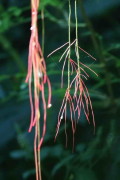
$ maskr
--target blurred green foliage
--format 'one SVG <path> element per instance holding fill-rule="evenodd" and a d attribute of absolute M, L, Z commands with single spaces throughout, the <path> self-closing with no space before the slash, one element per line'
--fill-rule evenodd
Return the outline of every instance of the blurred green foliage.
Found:
<path fill-rule="evenodd" d="M 97 62 L 92 62 L 90 58 L 81 51 L 81 60 L 87 64 L 100 75 L 97 79 L 91 73 L 91 80 L 87 84 L 93 104 L 96 122 L 96 132 L 94 135 L 92 123 L 89 127 L 83 113 L 78 125 L 75 137 L 75 145 L 74 152 L 72 152 L 72 137 L 71 126 L 68 115 L 67 120 L 67 128 L 69 136 L 68 143 L 68 148 L 65 148 L 64 123 L 63 123 L 57 140 L 54 144 L 54 138 L 57 121 L 57 116 L 65 90 L 60 88 L 61 64 L 58 63 L 58 58 L 60 57 L 62 50 L 56 53 L 48 59 L 46 58 L 47 69 L 52 85 L 53 96 L 52 101 L 53 106 L 48 111 L 47 132 L 43 146 L 41 150 L 41 159 L 43 180 L 102 180 L 120 180 L 120 175 L 119 171 L 120 165 L 120 120 L 120 98 L 119 94 L 120 90 L 120 44 L 119 40 L 120 32 L 119 20 L 120 16 L 119 14 L 120 2 L 119 0 L 113 2 L 112 0 L 86 0 L 83 4 L 83 0 L 79 0 L 78 14 L 79 16 L 79 36 L 80 46 L 96 57 Z M 30 33 L 30 5 L 28 1 L 7 0 L 9 1 L 0 0 L 0 88 L 0 146 L 0 179 L 5 180 L 9 179 L 16 180 L 27 179 L 25 180 L 35 179 L 33 147 L 34 131 L 30 134 L 27 132 L 29 124 L 30 112 L 28 92 L 28 88 L 24 81 L 27 71 L 27 58 Z M 52 51 L 67 41 L 67 21 L 68 15 L 67 0 L 61 2 L 60 0 L 44 0 L 41 4 L 41 8 L 44 8 L 45 16 L 45 57 Z M 75 26 L 74 17 L 72 17 L 72 38 L 73 40 L 75 36 Z M 39 33 L 41 42 L 41 16 L 39 13 Z M 97 13 L 95 7 L 99 7 Z M 66 83 L 66 71 L 64 82 Z"/>

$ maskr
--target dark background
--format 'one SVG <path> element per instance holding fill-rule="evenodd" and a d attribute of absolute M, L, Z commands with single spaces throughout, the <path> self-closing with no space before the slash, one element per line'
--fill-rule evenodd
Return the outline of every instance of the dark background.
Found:
<path fill-rule="evenodd" d="M 54 143 L 54 138 L 57 121 L 57 117 L 65 90 L 60 88 L 60 77 L 62 64 L 57 63 L 62 50 L 54 54 L 51 58 L 46 58 L 49 53 L 67 41 L 67 23 L 68 11 L 67 0 L 62 1 L 58 0 L 44 0 L 41 6 L 45 12 L 45 54 L 48 74 L 50 78 L 52 86 L 52 108 L 48 110 L 47 121 L 47 131 L 44 143 L 41 150 L 41 159 L 43 180 L 113 180 L 120 180 L 120 174 L 119 172 L 120 164 L 120 81 L 120 0 L 78 0 L 79 34 L 79 42 L 80 46 L 96 58 L 98 62 L 93 62 L 87 55 L 81 52 L 81 61 L 87 64 L 98 73 L 99 77 L 97 78 L 90 72 L 91 78 L 87 84 L 93 104 L 94 111 L 96 122 L 96 134 L 93 133 L 93 125 L 88 125 L 83 113 L 80 121 L 79 121 L 75 138 L 75 150 L 72 154 L 72 137 L 71 126 L 68 113 L 67 120 L 67 128 L 69 135 L 68 144 L 68 148 L 65 147 L 64 123 L 62 123 L 60 131 L 56 143 Z M 5 180 L 9 179 L 16 180 L 31 180 L 35 179 L 34 159 L 33 146 L 34 130 L 29 135 L 28 130 L 30 118 L 30 109 L 28 91 L 28 86 L 24 83 L 27 72 L 27 65 L 28 47 L 30 35 L 30 1 L 24 0 L 0 0 L 0 180 Z M 71 38 L 75 39 L 75 25 L 74 16 L 72 18 Z M 41 42 L 41 17 L 39 13 L 39 21 L 38 25 L 39 31 L 39 39 Z M 74 14 L 74 1 L 72 1 L 72 10 Z M 65 78 L 66 85 L 66 77 Z"/>

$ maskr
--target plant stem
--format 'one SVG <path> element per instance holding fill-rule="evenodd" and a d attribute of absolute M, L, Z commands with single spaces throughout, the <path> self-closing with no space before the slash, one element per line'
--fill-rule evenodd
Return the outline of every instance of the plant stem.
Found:
<path fill-rule="evenodd" d="M 42 26 L 42 52 L 44 56 L 44 50 L 45 36 L 45 27 L 44 14 L 44 9 L 42 9 L 41 12 Z"/>
<path fill-rule="evenodd" d="M 38 160 L 38 168 L 40 180 L 42 179 L 41 174 L 41 165 L 40 161 L 41 163 L 40 158 L 40 148 L 37 152 Z M 39 113 L 39 120 L 37 122 L 37 127 L 38 141 L 38 145 L 40 141 L 40 111 Z"/>
<path fill-rule="evenodd" d="M 75 48 L 77 59 L 78 69 L 78 73 L 80 76 L 80 70 L 79 59 L 80 59 L 78 45 L 78 23 L 77 10 L 77 1 L 75 0 L 75 13 L 76 27 L 76 43 Z"/>
<path fill-rule="evenodd" d="M 71 40 L 71 2 L 72 1 L 68 0 L 69 2 L 69 12 L 68 25 L 68 37 L 69 45 L 69 49 L 68 62 L 68 91 L 70 88 L 70 60 L 71 52 L 70 48 Z"/>

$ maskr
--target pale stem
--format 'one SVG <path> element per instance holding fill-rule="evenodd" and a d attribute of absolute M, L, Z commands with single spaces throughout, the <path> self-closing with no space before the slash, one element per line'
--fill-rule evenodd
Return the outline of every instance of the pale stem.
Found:
<path fill-rule="evenodd" d="M 69 1 L 69 13 L 68 26 L 68 37 L 69 43 L 69 47 L 70 49 L 71 41 L 71 36 L 70 38 L 71 32 L 71 4 L 70 0 Z M 68 91 L 70 87 L 70 61 L 71 51 L 69 48 L 68 62 Z"/>
<path fill-rule="evenodd" d="M 41 10 L 42 26 L 42 50 L 44 56 L 44 50 L 45 36 L 45 27 L 44 14 L 44 9 Z"/>
<path fill-rule="evenodd" d="M 79 53 L 78 40 L 78 23 L 77 10 L 77 0 L 75 0 L 75 13 L 76 27 L 76 43 L 75 48 L 77 59 L 78 69 L 78 73 L 80 76 L 80 71 L 79 58 L 80 60 Z"/>

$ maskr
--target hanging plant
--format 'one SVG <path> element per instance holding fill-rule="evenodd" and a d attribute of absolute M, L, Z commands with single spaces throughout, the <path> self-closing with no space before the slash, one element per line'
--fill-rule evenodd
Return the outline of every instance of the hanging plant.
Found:
<path fill-rule="evenodd" d="M 30 26 L 31 34 L 29 46 L 28 66 L 28 73 L 26 79 L 26 81 L 29 85 L 29 92 L 31 111 L 31 119 L 30 123 L 29 132 L 31 132 L 32 128 L 35 127 L 35 131 L 34 148 L 35 159 L 36 171 L 36 179 L 39 180 L 41 179 L 40 157 L 40 149 L 43 142 L 46 130 L 46 124 L 47 112 L 47 108 L 50 108 L 51 106 L 51 86 L 50 81 L 47 75 L 46 69 L 46 65 L 41 46 L 40 45 L 38 38 L 38 30 L 37 26 L 38 14 L 39 0 L 31 0 L 31 28 Z M 40 104 L 44 105 L 43 106 L 43 116 L 44 121 L 42 129 L 42 135 L 40 138 L 40 129 L 41 125 L 40 120 L 41 116 L 40 118 L 41 111 L 40 108 Z M 46 102 L 45 95 L 45 84 L 49 85 L 48 86 L 48 102 Z M 32 90 L 32 83 L 33 85 L 33 93 Z M 40 100 L 41 97 L 41 102 Z"/>
<path fill-rule="evenodd" d="M 68 30 L 68 42 L 58 48 L 48 55 L 48 57 L 54 53 L 62 48 L 67 47 L 63 54 L 60 56 L 59 62 L 63 61 L 62 73 L 61 80 L 61 88 L 63 87 L 63 83 L 64 73 L 65 66 L 67 66 L 67 88 L 63 100 L 58 116 L 58 121 L 56 130 L 55 141 L 58 134 L 61 122 L 64 118 L 65 124 L 66 145 L 67 147 L 67 135 L 66 122 L 67 112 L 71 113 L 70 114 L 70 118 L 72 127 L 73 137 L 73 149 L 74 147 L 74 137 L 78 121 L 81 117 L 82 109 L 89 124 L 90 122 L 90 115 L 92 115 L 92 119 L 95 129 L 95 123 L 94 114 L 90 97 L 89 92 L 85 83 L 85 80 L 88 80 L 89 75 L 84 68 L 86 68 L 93 72 L 97 77 L 97 74 L 88 66 L 81 62 L 80 53 L 81 50 L 88 55 L 94 60 L 97 60 L 83 49 L 79 47 L 78 36 L 78 28 L 77 5 L 77 1 L 75 0 L 75 15 L 76 27 L 75 40 L 71 43 L 71 0 L 68 0 L 69 4 Z M 35 127 L 34 151 L 35 156 L 36 176 L 36 180 L 41 180 L 40 154 L 40 149 L 43 142 L 46 130 L 47 108 L 51 108 L 51 86 L 50 81 L 47 75 L 46 69 L 46 65 L 43 53 L 44 49 L 44 41 L 41 48 L 38 38 L 38 30 L 37 26 L 38 14 L 39 0 L 31 0 L 31 34 L 29 46 L 28 67 L 28 73 L 25 81 L 29 84 L 29 92 L 31 111 L 31 119 L 30 123 L 29 132 L 31 132 L 32 128 Z M 41 125 L 40 120 L 41 118 L 40 113 L 41 115 L 40 103 L 43 107 L 43 117 L 44 121 L 42 129 L 42 136 L 40 136 L 40 129 Z M 48 102 L 46 102 L 45 93 L 45 84 L 49 85 L 48 86 Z M 73 60 L 71 53 L 73 46 L 74 48 L 75 60 Z M 41 32 L 44 40 L 44 26 Z M 42 10 L 42 18 L 44 18 L 44 13 Z M 74 93 L 70 92 L 73 91 Z M 33 89 L 32 87 L 33 84 Z"/>
<path fill-rule="evenodd" d="M 94 130 L 95 128 L 95 121 L 94 114 L 90 97 L 89 92 L 85 83 L 85 80 L 88 80 L 89 76 L 89 75 L 84 68 L 86 68 L 92 72 L 97 76 L 97 74 L 89 67 L 83 63 L 81 62 L 80 55 L 80 51 L 82 51 L 92 58 L 93 60 L 97 60 L 95 58 L 79 46 L 78 39 L 78 24 L 77 5 L 77 1 L 75 0 L 74 9 L 75 14 L 76 28 L 75 39 L 72 43 L 71 40 L 71 0 L 68 0 L 69 4 L 69 8 L 68 27 L 68 42 L 63 45 L 52 52 L 48 55 L 48 57 L 52 55 L 52 54 L 68 45 L 68 46 L 60 57 L 59 62 L 63 61 L 62 73 L 61 78 L 61 87 L 63 87 L 63 83 L 64 71 L 66 65 L 67 67 L 68 77 L 67 79 L 68 83 L 64 98 L 58 115 L 58 122 L 56 130 L 55 141 L 58 134 L 60 126 L 62 120 L 65 120 L 65 126 L 66 144 L 67 147 L 67 139 L 66 120 L 67 112 L 71 113 L 70 114 L 70 118 L 72 126 L 73 138 L 73 149 L 74 147 L 74 137 L 76 129 L 76 124 L 80 118 L 81 116 L 81 111 L 82 109 L 89 124 L 90 122 L 90 116 L 92 113 L 92 119 L 94 126 Z M 74 52 L 76 59 L 75 61 L 71 57 L 71 51 L 74 46 Z M 75 92 L 71 94 L 71 90 Z"/>

